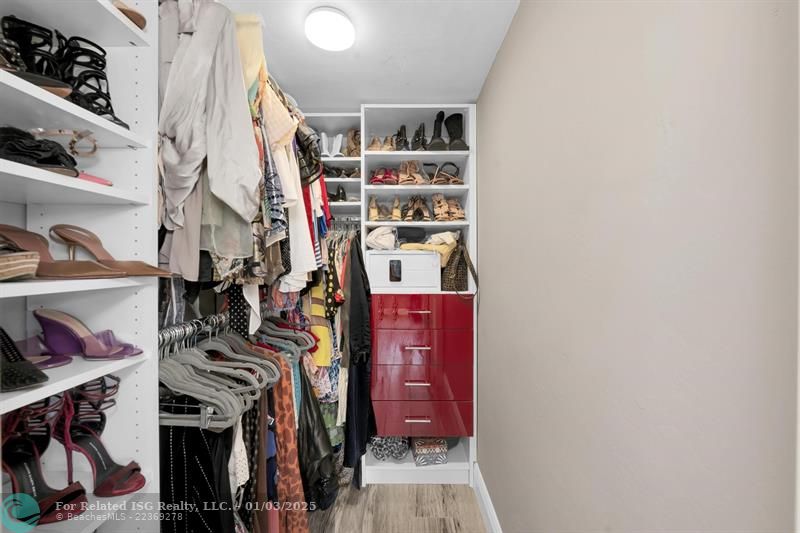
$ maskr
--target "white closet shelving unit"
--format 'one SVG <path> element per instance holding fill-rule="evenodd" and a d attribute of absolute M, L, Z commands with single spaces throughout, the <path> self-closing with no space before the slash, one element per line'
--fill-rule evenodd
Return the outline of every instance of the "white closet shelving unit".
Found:
<path fill-rule="evenodd" d="M 361 209 L 361 180 L 352 178 L 332 177 L 326 177 L 325 181 L 330 195 L 336 193 L 339 186 L 343 187 L 348 198 L 346 202 L 328 202 L 334 219 L 347 217 L 352 218 L 359 216 Z M 361 129 L 361 112 L 354 113 L 305 113 L 306 120 L 311 127 L 320 134 L 324 131 L 331 139 L 337 134 L 344 135 L 343 150 L 346 145 L 346 134 L 349 129 Z M 361 157 L 323 157 L 322 162 L 327 167 L 350 169 L 361 166 Z"/>
<path fill-rule="evenodd" d="M 365 242 L 369 231 L 380 226 L 424 228 L 429 234 L 441 231 L 458 230 L 467 244 L 471 258 L 477 269 L 477 175 L 476 156 L 477 134 L 474 104 L 363 104 L 361 115 L 362 156 L 361 160 L 362 184 L 361 220 L 364 251 L 368 254 Z M 377 461 L 369 450 L 362 460 L 364 484 L 397 483 L 426 484 L 473 484 L 473 466 L 477 460 L 477 439 L 473 436 L 458 439 L 458 443 L 448 451 L 448 464 L 416 467 L 411 451 L 403 461 Z M 448 116 L 453 113 L 462 113 L 464 117 L 464 137 L 470 149 L 466 151 L 366 151 L 373 136 L 384 138 L 396 133 L 401 125 L 406 125 L 409 145 L 419 124 L 424 122 L 427 139 L 431 137 L 436 113 L 441 110 Z M 433 218 L 431 195 L 441 193 L 447 198 L 454 197 L 459 199 L 466 214 L 466 220 L 442 222 L 412 222 L 368 221 L 369 198 L 375 196 L 378 201 L 391 207 L 394 197 L 399 197 L 402 205 L 410 196 L 419 195 L 426 197 Z M 434 186 L 428 185 L 368 185 L 374 170 L 384 167 L 397 169 L 402 160 L 418 160 L 424 163 L 442 164 L 450 161 L 458 166 L 465 185 Z M 473 305 L 473 435 L 477 435 L 477 305 Z M 392 294 L 409 292 L 404 290 L 372 290 L 373 294 Z M 468 293 L 474 294 L 477 288 L 471 278 Z M 426 294 L 453 294 L 446 291 L 427 291 Z M 443 136 L 447 141 L 447 132 L 443 125 Z"/>
<path fill-rule="evenodd" d="M 158 2 L 126 0 L 146 16 L 149 25 L 142 32 L 107 0 L 3 0 L 0 4 L 0 16 L 13 15 L 71 36 L 82 36 L 107 49 L 107 77 L 116 114 L 130 125 L 130 131 L 0 70 L 0 114 L 3 124 L 20 128 L 85 129 L 92 131 L 100 149 L 93 158 L 79 158 L 79 169 L 114 181 L 111 188 L 0 159 L 0 223 L 16 225 L 47 237 L 50 226 L 60 223 L 75 224 L 95 232 L 114 257 L 157 263 L 156 167 Z M 0 283 L 0 325 L 15 339 L 27 338 L 40 330 L 30 311 L 47 306 L 78 316 L 93 332 L 111 328 L 120 339 L 143 347 L 144 354 L 116 361 L 87 361 L 77 356 L 70 365 L 46 371 L 50 381 L 35 388 L 0 394 L 0 413 L 5 413 L 113 372 L 122 379 L 116 406 L 106 412 L 109 420 L 101 439 L 114 459 L 122 465 L 133 459 L 141 465 L 148 484 L 140 492 L 107 501 L 117 503 L 137 498 L 157 503 L 159 493 L 157 287 L 156 278 L 121 278 L 97 280 L 36 280 Z M 36 527 L 35 531 L 60 533 L 132 531 L 158 532 L 159 524 L 153 521 L 106 522 L 102 513 L 94 513 L 95 520 L 82 519 Z M 45 477 L 50 485 L 58 489 L 67 486 L 65 455 L 62 446 L 53 439 L 43 459 Z M 86 486 L 90 502 L 94 502 L 91 468 L 83 455 L 75 454 L 76 478 Z M 67 259 L 65 247 L 51 241 L 49 250 L 58 259 Z M 3 496 L 11 490 L 4 475 Z"/>

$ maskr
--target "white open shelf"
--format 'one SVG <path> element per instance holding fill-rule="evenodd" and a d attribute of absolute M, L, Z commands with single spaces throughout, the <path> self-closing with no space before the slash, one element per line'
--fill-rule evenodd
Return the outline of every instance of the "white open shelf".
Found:
<path fill-rule="evenodd" d="M 380 483 L 452 484 L 469 484 L 469 475 L 472 468 L 468 446 L 468 438 L 460 438 L 457 445 L 448 450 L 448 463 L 439 465 L 416 466 L 411 450 L 402 461 L 390 458 L 385 461 L 380 461 L 374 457 L 370 448 L 365 454 L 365 484 Z"/>
<path fill-rule="evenodd" d="M 385 192 L 400 193 L 407 191 L 417 193 L 446 193 L 462 194 L 469 191 L 469 185 L 364 185 L 365 190 L 372 193 L 379 192 Z"/>
<path fill-rule="evenodd" d="M 339 208 L 346 208 L 359 207 L 362 203 L 359 201 L 346 201 L 342 202 L 329 202 L 330 209 Z"/>
<path fill-rule="evenodd" d="M 112 289 L 128 288 L 145 286 L 153 278 L 147 277 L 127 277 L 123 278 L 117 278 L 74 280 L 31 280 L 0 283 L 0 299 L 44 295 Z"/>
<path fill-rule="evenodd" d="M 352 184 L 359 185 L 361 184 L 361 180 L 357 178 L 344 178 L 334 177 L 330 178 L 326 177 L 325 180 L 326 184 Z"/>
<path fill-rule="evenodd" d="M 37 203 L 72 204 L 114 204 L 147 205 L 149 200 L 146 194 L 113 186 L 106 186 L 7 160 L 0 158 L 0 201 L 20 204 Z"/>
<path fill-rule="evenodd" d="M 112 360 L 87 360 L 80 356 L 74 357 L 71 364 L 43 371 L 50 377 L 48 381 L 36 387 L 12 392 L 0 393 L 0 414 L 4 414 L 29 404 L 59 393 L 105 375 L 138 365 L 147 360 L 149 354 L 145 353 L 124 359 Z"/>
<path fill-rule="evenodd" d="M 426 160 L 450 157 L 457 159 L 465 159 L 470 155 L 470 151 L 421 151 L 366 151 L 365 155 L 368 159 L 377 158 L 381 158 L 405 160 Z"/>
<path fill-rule="evenodd" d="M 151 35 L 137 27 L 114 6 L 110 0 L 2 0 L 3 15 L 14 15 L 19 18 L 32 22 L 50 29 L 57 29 L 68 38 L 74 36 L 83 37 L 104 47 L 117 46 L 150 46 Z M 134 6 L 132 1 L 129 5 Z"/>
<path fill-rule="evenodd" d="M 83 130 L 91 130 L 100 148 L 143 148 L 149 144 L 147 139 L 85 109 L 65 99 L 52 94 L 5 71 L 0 70 L 0 107 L 3 111 L 1 122 L 25 130 L 35 128 Z M 71 5 L 82 2 L 65 2 Z M 95 2 L 98 0 L 82 0 L 86 2 Z M 38 0 L 30 3 L 36 4 Z"/>
<path fill-rule="evenodd" d="M 434 228 L 444 228 L 453 227 L 460 228 L 469 226 L 469 221 L 448 221 L 438 222 L 434 221 L 428 222 L 414 221 L 410 222 L 400 221 L 368 221 L 364 223 L 366 227 L 378 227 L 382 226 L 397 227 L 403 227 L 407 226 L 411 227 Z"/>
<path fill-rule="evenodd" d="M 321 157 L 321 161 L 324 163 L 360 163 L 360 157 Z"/>

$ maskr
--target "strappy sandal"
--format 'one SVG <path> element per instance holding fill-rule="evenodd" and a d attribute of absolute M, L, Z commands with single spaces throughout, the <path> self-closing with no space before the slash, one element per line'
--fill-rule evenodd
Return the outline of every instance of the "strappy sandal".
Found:
<path fill-rule="evenodd" d="M 378 204 L 378 221 L 388 221 L 392 219 L 392 212 L 389 207 L 383 204 Z"/>
<path fill-rule="evenodd" d="M 401 161 L 399 169 L 399 185 L 412 185 L 416 183 L 414 179 L 409 172 L 409 161 Z"/>
<path fill-rule="evenodd" d="M 48 70 L 53 75 L 44 75 L 29 71 L 27 66 L 22 58 L 20 51 L 19 44 L 12 40 L 0 37 L 0 69 L 7 71 L 24 80 L 50 92 L 60 97 L 65 98 L 72 92 L 72 87 L 68 84 L 60 80 L 57 68 Z"/>
<path fill-rule="evenodd" d="M 379 211 L 377 202 L 376 197 L 371 197 L 369 201 L 368 210 L 368 221 L 379 221 Z"/>
<path fill-rule="evenodd" d="M 411 197 L 402 209 L 401 214 L 404 222 L 412 222 L 414 219 L 414 215 L 416 208 L 417 200 L 416 202 L 416 197 Z"/>
<path fill-rule="evenodd" d="M 427 202 L 424 197 L 418 197 L 418 203 L 417 210 L 421 215 L 421 221 L 428 222 L 432 221 L 430 211 Z"/>
<path fill-rule="evenodd" d="M 386 168 L 383 178 L 383 184 L 388 185 L 397 185 L 399 181 L 399 177 L 397 171 L 392 169 Z"/>
<path fill-rule="evenodd" d="M 374 171 L 369 183 L 372 185 L 384 185 L 384 178 L 386 170 L 385 168 L 380 168 Z"/>
<path fill-rule="evenodd" d="M 36 272 L 37 278 L 52 279 L 82 279 L 113 278 L 126 276 L 126 271 L 113 269 L 94 261 L 55 261 L 49 251 L 49 242 L 41 235 L 13 226 L 0 224 L 0 241 L 10 242 L 20 250 L 38 252 L 39 256 L 39 262 Z"/>
<path fill-rule="evenodd" d="M 435 194 L 432 196 L 432 200 L 434 211 L 434 217 L 436 222 L 448 221 L 450 220 L 448 203 L 446 202 L 443 194 Z"/>
<path fill-rule="evenodd" d="M 373 136 L 367 148 L 367 151 L 380 151 L 382 146 L 380 138 L 376 136 Z"/>
<path fill-rule="evenodd" d="M 446 179 L 443 183 L 440 177 L 438 177 L 439 165 L 435 163 L 423 163 L 422 166 L 424 172 L 425 170 L 426 175 L 430 177 L 430 185 L 442 185 L 446 184 Z M 426 170 L 431 169 L 433 170 Z"/>
<path fill-rule="evenodd" d="M 421 169 L 421 165 L 419 161 L 413 160 L 408 162 L 408 171 L 411 176 L 414 180 L 414 185 L 429 185 L 430 181 Z"/>
<path fill-rule="evenodd" d="M 52 239 L 67 246 L 70 259 L 74 261 L 76 249 L 80 247 L 96 258 L 97 262 L 109 268 L 126 272 L 128 276 L 146 276 L 171 277 L 171 273 L 141 261 L 134 260 L 120 261 L 113 258 L 108 251 L 104 248 L 100 239 L 97 235 L 84 228 L 66 224 L 59 224 L 51 227 L 49 232 Z"/>
<path fill-rule="evenodd" d="M 401 221 L 402 217 L 399 197 L 394 197 L 391 218 L 392 221 Z"/>
<path fill-rule="evenodd" d="M 451 185 L 463 185 L 464 181 L 459 177 L 460 172 L 460 168 L 452 162 L 444 162 L 441 166 L 437 172 L 442 175 L 442 179 L 448 180 L 446 184 Z M 444 169 L 450 166 L 455 172 L 449 172 Z"/>
<path fill-rule="evenodd" d="M 449 216 L 451 221 L 457 221 L 466 220 L 465 213 L 461 205 L 459 200 L 456 198 L 451 198 L 447 200 L 449 212 Z"/>
<path fill-rule="evenodd" d="M 70 177 L 77 177 L 79 173 L 76 160 L 64 149 L 62 145 L 54 141 L 46 139 L 37 139 L 30 133 L 10 126 L 0 127 L 0 158 L 58 173 Z"/>

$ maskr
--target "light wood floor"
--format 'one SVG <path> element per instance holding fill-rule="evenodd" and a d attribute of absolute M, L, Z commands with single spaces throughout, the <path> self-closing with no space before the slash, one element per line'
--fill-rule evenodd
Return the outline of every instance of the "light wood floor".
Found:
<path fill-rule="evenodd" d="M 359 491 L 351 486 L 341 488 L 336 503 L 326 511 L 317 511 L 309 514 L 311 533 L 486 533 L 476 497 L 472 488 L 465 485 L 370 485 Z"/>

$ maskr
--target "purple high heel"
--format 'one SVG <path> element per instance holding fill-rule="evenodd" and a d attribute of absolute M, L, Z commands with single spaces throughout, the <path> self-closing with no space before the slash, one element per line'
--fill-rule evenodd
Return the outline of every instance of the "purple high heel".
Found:
<path fill-rule="evenodd" d="M 87 359 L 118 359 L 141 354 L 142 350 L 131 344 L 119 342 L 111 330 L 105 330 L 98 333 L 94 333 L 78 319 L 63 312 L 51 309 L 37 309 L 32 312 L 43 330 L 44 342 L 49 352 L 53 354 L 70 356 L 81 355 Z"/>
<path fill-rule="evenodd" d="M 54 368 L 66 365 L 72 362 L 72 358 L 65 355 L 53 354 L 49 352 L 47 347 L 39 336 L 34 336 L 20 341 L 14 341 L 17 347 L 25 359 L 31 362 L 40 369 L 47 369 Z"/>

